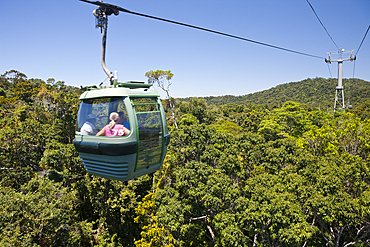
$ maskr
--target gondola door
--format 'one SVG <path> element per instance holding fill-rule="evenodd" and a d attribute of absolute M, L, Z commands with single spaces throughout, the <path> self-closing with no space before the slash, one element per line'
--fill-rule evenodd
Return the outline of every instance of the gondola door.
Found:
<path fill-rule="evenodd" d="M 159 100 L 157 97 L 131 97 L 131 102 L 134 110 L 137 132 L 138 147 L 137 164 L 135 170 L 135 172 L 142 169 L 149 168 L 150 166 L 157 165 L 162 163 L 163 153 L 163 125 L 162 121 L 161 110 Z"/>

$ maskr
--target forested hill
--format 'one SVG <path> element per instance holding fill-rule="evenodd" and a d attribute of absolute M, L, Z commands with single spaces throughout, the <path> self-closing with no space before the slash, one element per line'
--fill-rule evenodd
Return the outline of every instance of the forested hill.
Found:
<path fill-rule="evenodd" d="M 370 100 L 350 111 L 328 111 L 315 109 L 296 102 L 289 101 L 268 108 L 263 105 L 243 104 L 235 100 L 219 106 L 208 104 L 205 99 L 191 98 L 187 101 L 176 100 L 173 114 L 165 101 L 166 118 L 171 136 L 164 164 L 157 172 L 125 182 L 96 177 L 87 172 L 72 142 L 75 137 L 75 127 L 82 89 L 65 85 L 64 81 L 29 79 L 25 74 L 12 70 L 0 76 L 0 246 L 66 247 L 71 246 L 132 246 L 143 247 L 240 246 L 253 247 L 257 246 L 364 247 L 370 245 Z M 317 79 L 296 83 L 295 92 L 285 94 L 298 96 L 304 91 L 303 86 L 319 88 L 327 80 Z M 279 95 L 287 85 L 279 85 L 270 93 Z M 262 102 L 265 91 L 255 95 L 255 103 Z M 279 104 L 284 98 L 274 97 Z M 130 122 L 133 127 L 136 120 L 131 118 Z M 327 91 L 333 97 L 333 88 Z M 362 88 L 361 96 L 368 89 Z M 172 115 L 177 120 L 176 127 Z"/>
<path fill-rule="evenodd" d="M 337 79 L 331 78 L 332 79 L 316 78 L 313 79 L 309 78 L 302 81 L 282 84 L 267 90 L 262 91 L 241 96 L 234 96 L 230 95 L 215 97 L 204 97 L 209 105 L 216 105 L 216 106 L 228 104 L 265 104 L 280 105 L 288 101 L 292 101 L 306 104 L 315 108 L 325 109 L 333 107 L 335 96 L 335 89 L 337 85 Z M 345 104 L 347 105 L 349 98 L 350 100 L 350 104 L 354 107 L 361 105 L 365 101 L 370 99 L 370 82 L 359 79 L 343 79 L 343 83 L 345 95 Z M 182 99 L 186 101 L 189 99 Z"/>

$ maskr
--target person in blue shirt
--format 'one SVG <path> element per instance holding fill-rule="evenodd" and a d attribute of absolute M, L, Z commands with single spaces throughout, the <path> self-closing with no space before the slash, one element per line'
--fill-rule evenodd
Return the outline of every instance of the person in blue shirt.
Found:
<path fill-rule="evenodd" d="M 81 135 L 96 135 L 98 132 L 97 128 L 95 127 L 96 117 L 94 114 L 88 114 L 86 122 L 85 122 L 81 128 Z"/>
<path fill-rule="evenodd" d="M 130 130 L 130 123 L 127 121 L 125 120 L 127 120 L 125 116 L 124 112 L 118 112 L 120 118 L 118 123 L 123 125 L 123 126 L 129 130 Z"/>

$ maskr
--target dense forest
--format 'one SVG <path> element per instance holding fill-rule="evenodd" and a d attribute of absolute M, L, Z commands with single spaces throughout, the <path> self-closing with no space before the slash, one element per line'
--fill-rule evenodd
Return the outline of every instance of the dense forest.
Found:
<path fill-rule="evenodd" d="M 281 106 L 284 102 L 291 101 L 309 105 L 319 110 L 333 110 L 336 86 L 338 85 L 337 79 L 331 78 L 332 79 L 316 78 L 313 79 L 309 78 L 302 81 L 283 84 L 277 86 L 270 89 L 242 96 L 234 96 L 230 95 L 215 97 L 204 97 L 209 105 L 240 104 L 263 104 Z M 362 104 L 365 99 L 370 99 L 370 82 L 355 78 L 351 79 L 343 79 L 342 84 L 343 82 L 345 97 L 345 106 L 350 105 L 356 107 Z M 188 101 L 190 99 L 188 98 L 182 100 Z"/>
<path fill-rule="evenodd" d="M 67 86 L 63 81 L 32 79 L 13 69 L 0 76 L 0 219 L 0 246 L 306 246 L 370 246 L 370 105 L 367 82 L 360 80 L 350 83 L 364 86 L 358 92 L 352 87 L 354 106 L 352 110 L 333 112 L 299 100 L 304 98 L 302 82 L 292 84 L 289 90 L 282 85 L 270 90 L 283 93 L 288 97 L 269 97 L 266 91 L 250 95 L 242 101 L 230 99 L 216 103 L 202 98 L 177 99 L 173 100 L 178 129 L 174 127 L 171 112 L 164 101 L 171 137 L 166 159 L 161 169 L 154 173 L 126 182 L 105 179 L 87 174 L 73 145 L 76 118 L 79 105 L 78 97 L 84 89 Z M 332 81 L 319 78 L 305 80 L 306 93 L 317 90 L 311 97 L 315 101 L 321 97 L 321 85 Z M 329 90 L 332 102 L 333 89 Z"/>

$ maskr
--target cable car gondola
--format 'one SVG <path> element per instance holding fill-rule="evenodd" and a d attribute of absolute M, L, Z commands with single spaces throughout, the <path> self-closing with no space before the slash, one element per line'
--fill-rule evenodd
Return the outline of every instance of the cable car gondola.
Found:
<path fill-rule="evenodd" d="M 102 28 L 103 38 L 101 63 L 111 82 L 109 86 L 95 85 L 87 88 L 85 92 L 80 96 L 81 104 L 78 112 L 75 138 L 73 142 L 86 169 L 90 173 L 104 178 L 127 181 L 146 174 L 151 173 L 159 169 L 163 163 L 165 157 L 170 136 L 168 132 L 164 110 L 158 92 L 149 84 L 142 82 L 132 82 L 120 83 L 105 66 L 105 52 L 107 21 L 107 16 L 113 13 L 118 14 L 114 9 L 110 9 L 108 5 L 98 2 L 99 8 L 93 12 L 97 20 L 97 27 Z M 115 137 L 101 136 L 96 136 L 97 132 L 104 128 L 111 121 L 110 117 L 112 113 L 119 113 L 117 124 L 122 125 L 130 131 L 128 135 L 119 134 Z"/>
<path fill-rule="evenodd" d="M 81 103 L 78 114 L 76 134 L 74 144 L 88 173 L 107 178 L 125 181 L 156 171 L 161 167 L 166 153 L 166 147 L 168 144 L 170 135 L 168 131 L 165 119 L 165 113 L 158 94 L 156 90 L 148 84 L 134 82 L 118 83 L 112 86 L 98 87 L 91 87 L 84 93 L 80 97 Z M 110 122 L 109 117 L 112 112 L 116 112 L 120 114 L 120 123 L 130 130 L 130 135 L 119 137 L 112 137 L 89 135 L 80 132 L 84 123 L 94 118 L 96 130 L 100 130 Z"/>

